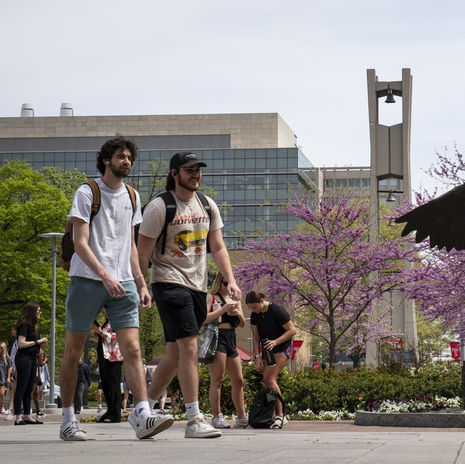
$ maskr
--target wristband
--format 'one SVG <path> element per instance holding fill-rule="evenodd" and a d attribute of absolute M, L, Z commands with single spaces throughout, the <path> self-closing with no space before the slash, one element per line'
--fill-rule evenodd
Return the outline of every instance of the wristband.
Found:
<path fill-rule="evenodd" d="M 253 357 L 256 359 L 257 359 L 261 357 L 260 354 L 258 354 Z"/>
<path fill-rule="evenodd" d="M 141 275 L 136 275 L 138 276 L 134 277 L 134 280 L 136 280 L 142 277 L 143 279 L 144 275 L 143 274 L 139 274 Z"/>

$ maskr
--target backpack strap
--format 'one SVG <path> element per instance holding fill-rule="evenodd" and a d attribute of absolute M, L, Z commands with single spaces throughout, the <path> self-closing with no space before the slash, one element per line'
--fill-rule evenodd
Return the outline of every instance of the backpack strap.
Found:
<path fill-rule="evenodd" d="M 203 193 L 197 190 L 196 194 L 203 206 L 207 213 L 209 217 L 210 222 L 209 223 L 209 228 L 211 224 L 211 216 L 212 212 L 211 211 L 211 207 L 207 199 Z M 208 234 L 207 236 L 206 242 L 207 248 L 207 253 L 210 253 L 210 248 L 208 238 Z"/>
<path fill-rule="evenodd" d="M 125 184 L 125 186 L 129 194 L 131 201 L 133 212 L 133 217 L 134 215 L 137 207 L 136 196 L 134 189 L 130 186 L 131 185 Z"/>
<path fill-rule="evenodd" d="M 196 193 L 203 206 L 207 212 L 210 219 L 211 221 L 211 207 L 207 199 L 203 193 L 199 191 L 196 192 Z"/>
<path fill-rule="evenodd" d="M 215 295 L 220 299 L 220 300 L 223 306 L 226 304 L 227 304 L 223 296 L 219 293 Z"/>
<path fill-rule="evenodd" d="M 101 199 L 100 190 L 100 189 L 96 181 L 90 180 L 84 183 L 88 185 L 89 185 L 92 191 L 93 197 L 91 208 L 91 214 L 89 222 L 89 226 L 90 225 L 94 217 L 98 212 L 100 208 Z"/>
<path fill-rule="evenodd" d="M 176 202 L 174 197 L 170 191 L 166 191 L 157 195 L 164 201 L 165 205 L 165 220 L 163 228 L 161 233 L 157 239 L 157 245 L 161 238 L 162 241 L 161 246 L 161 254 L 163 255 L 165 251 L 166 240 L 167 230 L 168 224 L 174 219 L 176 212 Z"/>

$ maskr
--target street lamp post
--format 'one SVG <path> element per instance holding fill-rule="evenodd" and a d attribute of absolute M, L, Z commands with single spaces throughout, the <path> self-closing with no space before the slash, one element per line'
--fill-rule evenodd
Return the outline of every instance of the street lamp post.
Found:
<path fill-rule="evenodd" d="M 40 237 L 52 240 L 52 273 L 51 312 L 51 341 L 50 364 L 50 381 L 49 404 L 46 405 L 47 408 L 55 408 L 57 407 L 54 401 L 55 387 L 55 339 L 56 335 L 55 331 L 56 309 L 56 269 L 57 247 L 57 240 L 63 236 L 63 233 L 51 232 L 50 233 L 40 234 Z"/>

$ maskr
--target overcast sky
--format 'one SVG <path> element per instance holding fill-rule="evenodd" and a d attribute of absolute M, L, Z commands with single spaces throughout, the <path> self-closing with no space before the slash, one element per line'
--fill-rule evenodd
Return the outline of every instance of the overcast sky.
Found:
<path fill-rule="evenodd" d="M 34 105 L 36 116 L 57 116 L 62 102 L 71 102 L 76 115 L 236 113 L 247 112 L 278 112 L 294 131 L 303 150 L 316 166 L 369 166 L 369 142 L 366 69 L 374 67 L 380 80 L 401 80 L 401 68 L 410 67 L 413 78 L 412 144 L 411 148 L 413 188 L 430 184 L 422 170 L 434 162 L 436 150 L 442 151 L 444 146 L 465 149 L 464 118 L 465 49 L 464 4 L 458 0 L 392 0 L 388 2 L 339 0 L 328 1 L 298 0 L 81 0 L 74 2 L 59 0 L 18 0 L 0 3 L 1 58 L 0 63 L 0 117 L 19 116 L 21 104 L 26 102 Z M 385 123 L 400 122 L 400 105 L 384 105 L 382 116 Z"/>

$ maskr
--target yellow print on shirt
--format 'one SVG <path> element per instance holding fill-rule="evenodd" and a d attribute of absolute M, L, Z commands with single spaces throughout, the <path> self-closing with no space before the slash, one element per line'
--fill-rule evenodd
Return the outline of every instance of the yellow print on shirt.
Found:
<path fill-rule="evenodd" d="M 208 234 L 208 230 L 195 231 L 185 230 L 175 235 L 174 240 L 175 244 L 180 250 L 185 251 L 190 247 L 195 247 L 195 250 L 198 254 L 201 250 L 201 248 L 206 242 L 206 238 Z"/>

